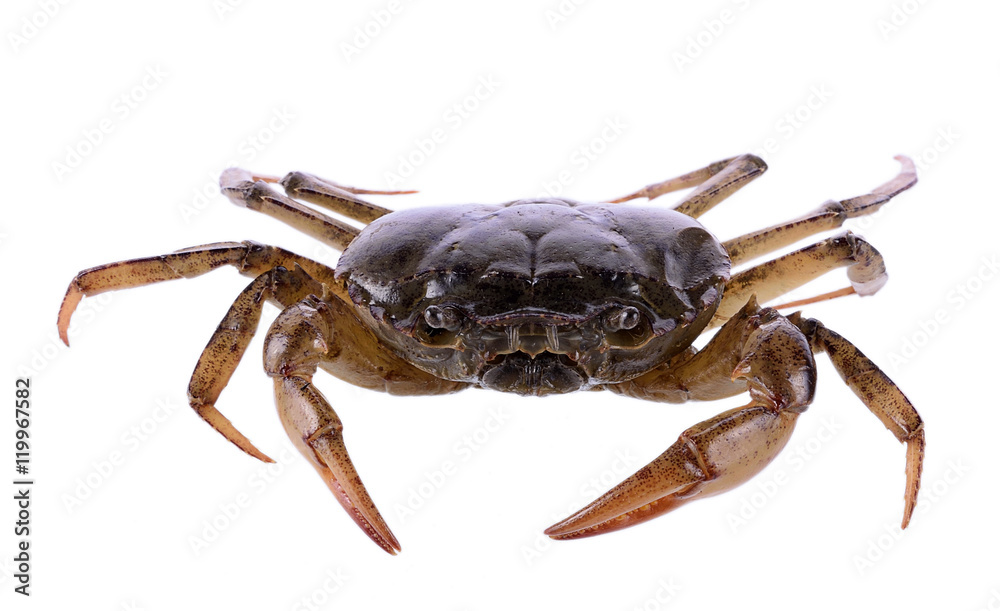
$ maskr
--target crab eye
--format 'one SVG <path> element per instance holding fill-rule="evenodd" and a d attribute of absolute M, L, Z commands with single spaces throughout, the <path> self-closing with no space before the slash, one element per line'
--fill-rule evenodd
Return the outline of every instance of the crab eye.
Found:
<path fill-rule="evenodd" d="M 427 307 L 424 313 L 424 319 L 429 326 L 438 329 L 444 329 L 450 331 L 455 331 L 459 329 L 461 325 L 461 318 L 459 312 L 452 307 L 432 305 Z"/>
<path fill-rule="evenodd" d="M 633 329 L 640 323 L 640 314 L 637 308 L 630 306 L 624 306 L 616 309 L 605 317 L 605 328 L 609 331 L 614 332 Z"/>

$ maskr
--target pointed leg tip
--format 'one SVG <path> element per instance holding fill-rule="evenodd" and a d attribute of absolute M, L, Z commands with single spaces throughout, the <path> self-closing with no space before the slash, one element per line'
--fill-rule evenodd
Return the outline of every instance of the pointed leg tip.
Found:
<path fill-rule="evenodd" d="M 254 182 L 259 181 L 263 181 L 269 183 L 278 183 L 282 180 L 280 177 L 269 175 L 254 173 L 249 173 L 251 178 Z"/>
<path fill-rule="evenodd" d="M 644 196 L 640 192 L 636 192 L 631 194 L 608 201 L 607 203 L 616 204 L 624 203 L 631 200 L 639 198 Z"/>
<path fill-rule="evenodd" d="M 57 318 L 57 325 L 59 337 L 67 347 L 69 346 L 68 329 L 73 313 L 84 296 L 77 283 L 76 278 L 74 278 L 67 290 L 61 305 Z"/>
<path fill-rule="evenodd" d="M 255 447 L 254 445 L 244 438 L 245 444 L 238 443 L 231 439 L 237 447 L 249 455 L 265 463 L 276 463 L 276 461 Z"/>
<path fill-rule="evenodd" d="M 189 396 L 189 403 L 199 416 L 242 451 L 251 456 L 265 463 L 276 463 L 273 459 L 261 451 L 247 438 L 220 412 L 211 403 L 201 403 L 196 399 Z"/>

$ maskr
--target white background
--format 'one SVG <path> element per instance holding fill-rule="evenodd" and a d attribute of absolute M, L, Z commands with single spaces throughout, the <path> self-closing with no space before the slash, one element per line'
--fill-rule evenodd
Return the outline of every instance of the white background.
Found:
<path fill-rule="evenodd" d="M 312 608 L 573 609 L 845 608 L 979 609 L 998 604 L 996 329 L 996 264 L 997 6 L 992 3 L 721 1 L 707 3 L 609 2 L 341 2 L 176 2 L 153 8 L 141 3 L 16 0 L 4 4 L 2 165 L 6 179 L 0 237 L 4 273 L 3 356 L 10 396 L 17 373 L 33 369 L 31 599 L 13 594 L 14 507 L 9 479 L 0 503 L 0 605 L 27 608 L 123 609 Z M 235 208 L 216 192 L 217 173 L 232 163 L 274 175 L 298 168 L 350 184 L 379 188 L 411 153 L 419 163 L 400 185 L 420 194 L 376 200 L 388 206 L 506 200 L 539 194 L 568 169 L 564 194 L 581 199 L 610 198 L 727 156 L 760 149 L 770 138 L 769 173 L 701 219 L 722 239 L 802 214 L 827 199 L 858 196 L 895 175 L 899 152 L 920 161 L 920 183 L 870 221 L 848 223 L 884 253 L 892 279 L 878 295 L 813 305 L 806 312 L 854 341 L 896 379 L 925 418 L 928 442 L 921 503 L 907 532 L 891 534 L 902 513 L 904 450 L 843 385 L 821 356 L 819 391 L 783 456 L 743 489 L 693 504 L 633 529 L 582 541 L 550 543 L 540 532 L 661 453 L 685 427 L 741 402 L 741 397 L 711 405 L 655 405 L 601 393 L 536 400 L 476 391 L 435 399 L 386 398 L 322 375 L 316 379 L 345 422 L 353 459 L 405 551 L 396 558 L 379 551 L 349 520 L 311 468 L 292 452 L 275 414 L 269 382 L 260 368 L 261 332 L 221 399 L 219 406 L 266 453 L 291 460 L 273 477 L 204 424 L 186 407 L 185 390 L 194 362 L 228 305 L 247 281 L 231 270 L 83 301 L 69 350 L 55 342 L 55 314 L 68 282 L 82 268 L 214 241 L 256 239 L 334 264 L 336 253 L 262 215 Z M 13 480 L 12 413 L 0 419 L 1 473 Z M 806 296 L 846 285 L 840 269 L 795 295 Z M 418 144 L 437 128 L 445 139 L 420 160 Z M 197 554 L 191 544 L 214 521 L 218 537 Z M 241 493 L 249 500 L 235 518 L 232 505 Z M 473 436 L 483 442 L 473 452 L 460 449 Z M 476 108 L 457 121 L 454 105 Z M 597 153 L 583 168 L 581 146 Z M 435 475 L 450 460 L 457 473 Z"/>

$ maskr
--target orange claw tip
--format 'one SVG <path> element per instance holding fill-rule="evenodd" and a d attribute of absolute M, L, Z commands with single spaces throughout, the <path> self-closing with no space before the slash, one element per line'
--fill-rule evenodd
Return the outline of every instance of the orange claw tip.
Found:
<path fill-rule="evenodd" d="M 57 325 L 59 336 L 66 346 L 69 347 L 68 333 L 68 329 L 72 315 L 84 295 L 80 289 L 75 279 L 70 284 L 60 308 L 57 321 Z"/>
<path fill-rule="evenodd" d="M 580 515 L 573 516 L 546 529 L 543 533 L 555 540 L 565 540 L 585 538 L 599 535 L 635 526 L 674 510 L 687 503 L 691 498 L 676 498 L 672 495 L 667 495 L 656 500 L 618 515 L 614 515 L 601 522 L 588 525 L 581 525 Z"/>

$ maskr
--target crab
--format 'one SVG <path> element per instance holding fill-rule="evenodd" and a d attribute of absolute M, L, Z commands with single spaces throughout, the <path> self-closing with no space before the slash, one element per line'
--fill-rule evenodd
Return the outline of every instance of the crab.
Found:
<path fill-rule="evenodd" d="M 584 508 L 544 531 L 555 540 L 587 537 L 636 525 L 686 504 L 739 486 L 764 468 L 788 442 L 798 417 L 815 399 L 816 353 L 825 352 L 850 389 L 907 449 L 903 528 L 909 524 L 918 494 L 925 442 L 922 418 L 899 388 L 854 345 L 816 320 L 778 310 L 854 293 L 864 296 L 877 292 L 887 280 L 882 255 L 862 237 L 846 232 L 734 273 L 736 266 L 873 211 L 917 182 L 913 161 L 901 155 L 899 175 L 865 195 L 826 203 L 800 218 L 725 241 L 718 240 L 695 219 L 767 170 L 755 155 L 739 155 L 601 204 L 558 198 L 535 198 L 490 205 L 471 204 L 392 211 L 365 201 L 360 195 L 412 193 L 358 189 L 296 171 L 279 179 L 231 167 L 220 176 L 221 191 L 235 204 L 275 217 L 342 252 L 335 269 L 278 247 L 249 241 L 215 243 L 86 269 L 72 279 L 58 315 L 58 330 L 65 343 L 72 313 L 84 296 L 202 274 L 229 264 L 253 279 L 230 307 L 198 360 L 188 390 L 190 405 L 203 419 L 248 455 L 271 463 L 215 406 L 257 329 L 265 301 L 282 308 L 264 340 L 264 369 L 273 380 L 279 417 L 294 445 L 312 464 L 348 514 L 374 542 L 391 555 L 402 549 L 359 477 L 345 447 L 341 420 L 312 380 L 318 367 L 355 386 L 397 395 L 436 395 L 477 388 L 537 396 L 591 390 L 668 403 L 719 399 L 747 393 L 749 402 L 686 429 L 664 453 Z M 820 275 L 846 266 L 849 288 L 774 307 L 761 306 Z M 624 203 L 693 187 L 673 209 Z M 297 199 L 367 225 L 360 230 Z M 700 350 L 691 346 L 700 334 L 719 328 Z"/>

